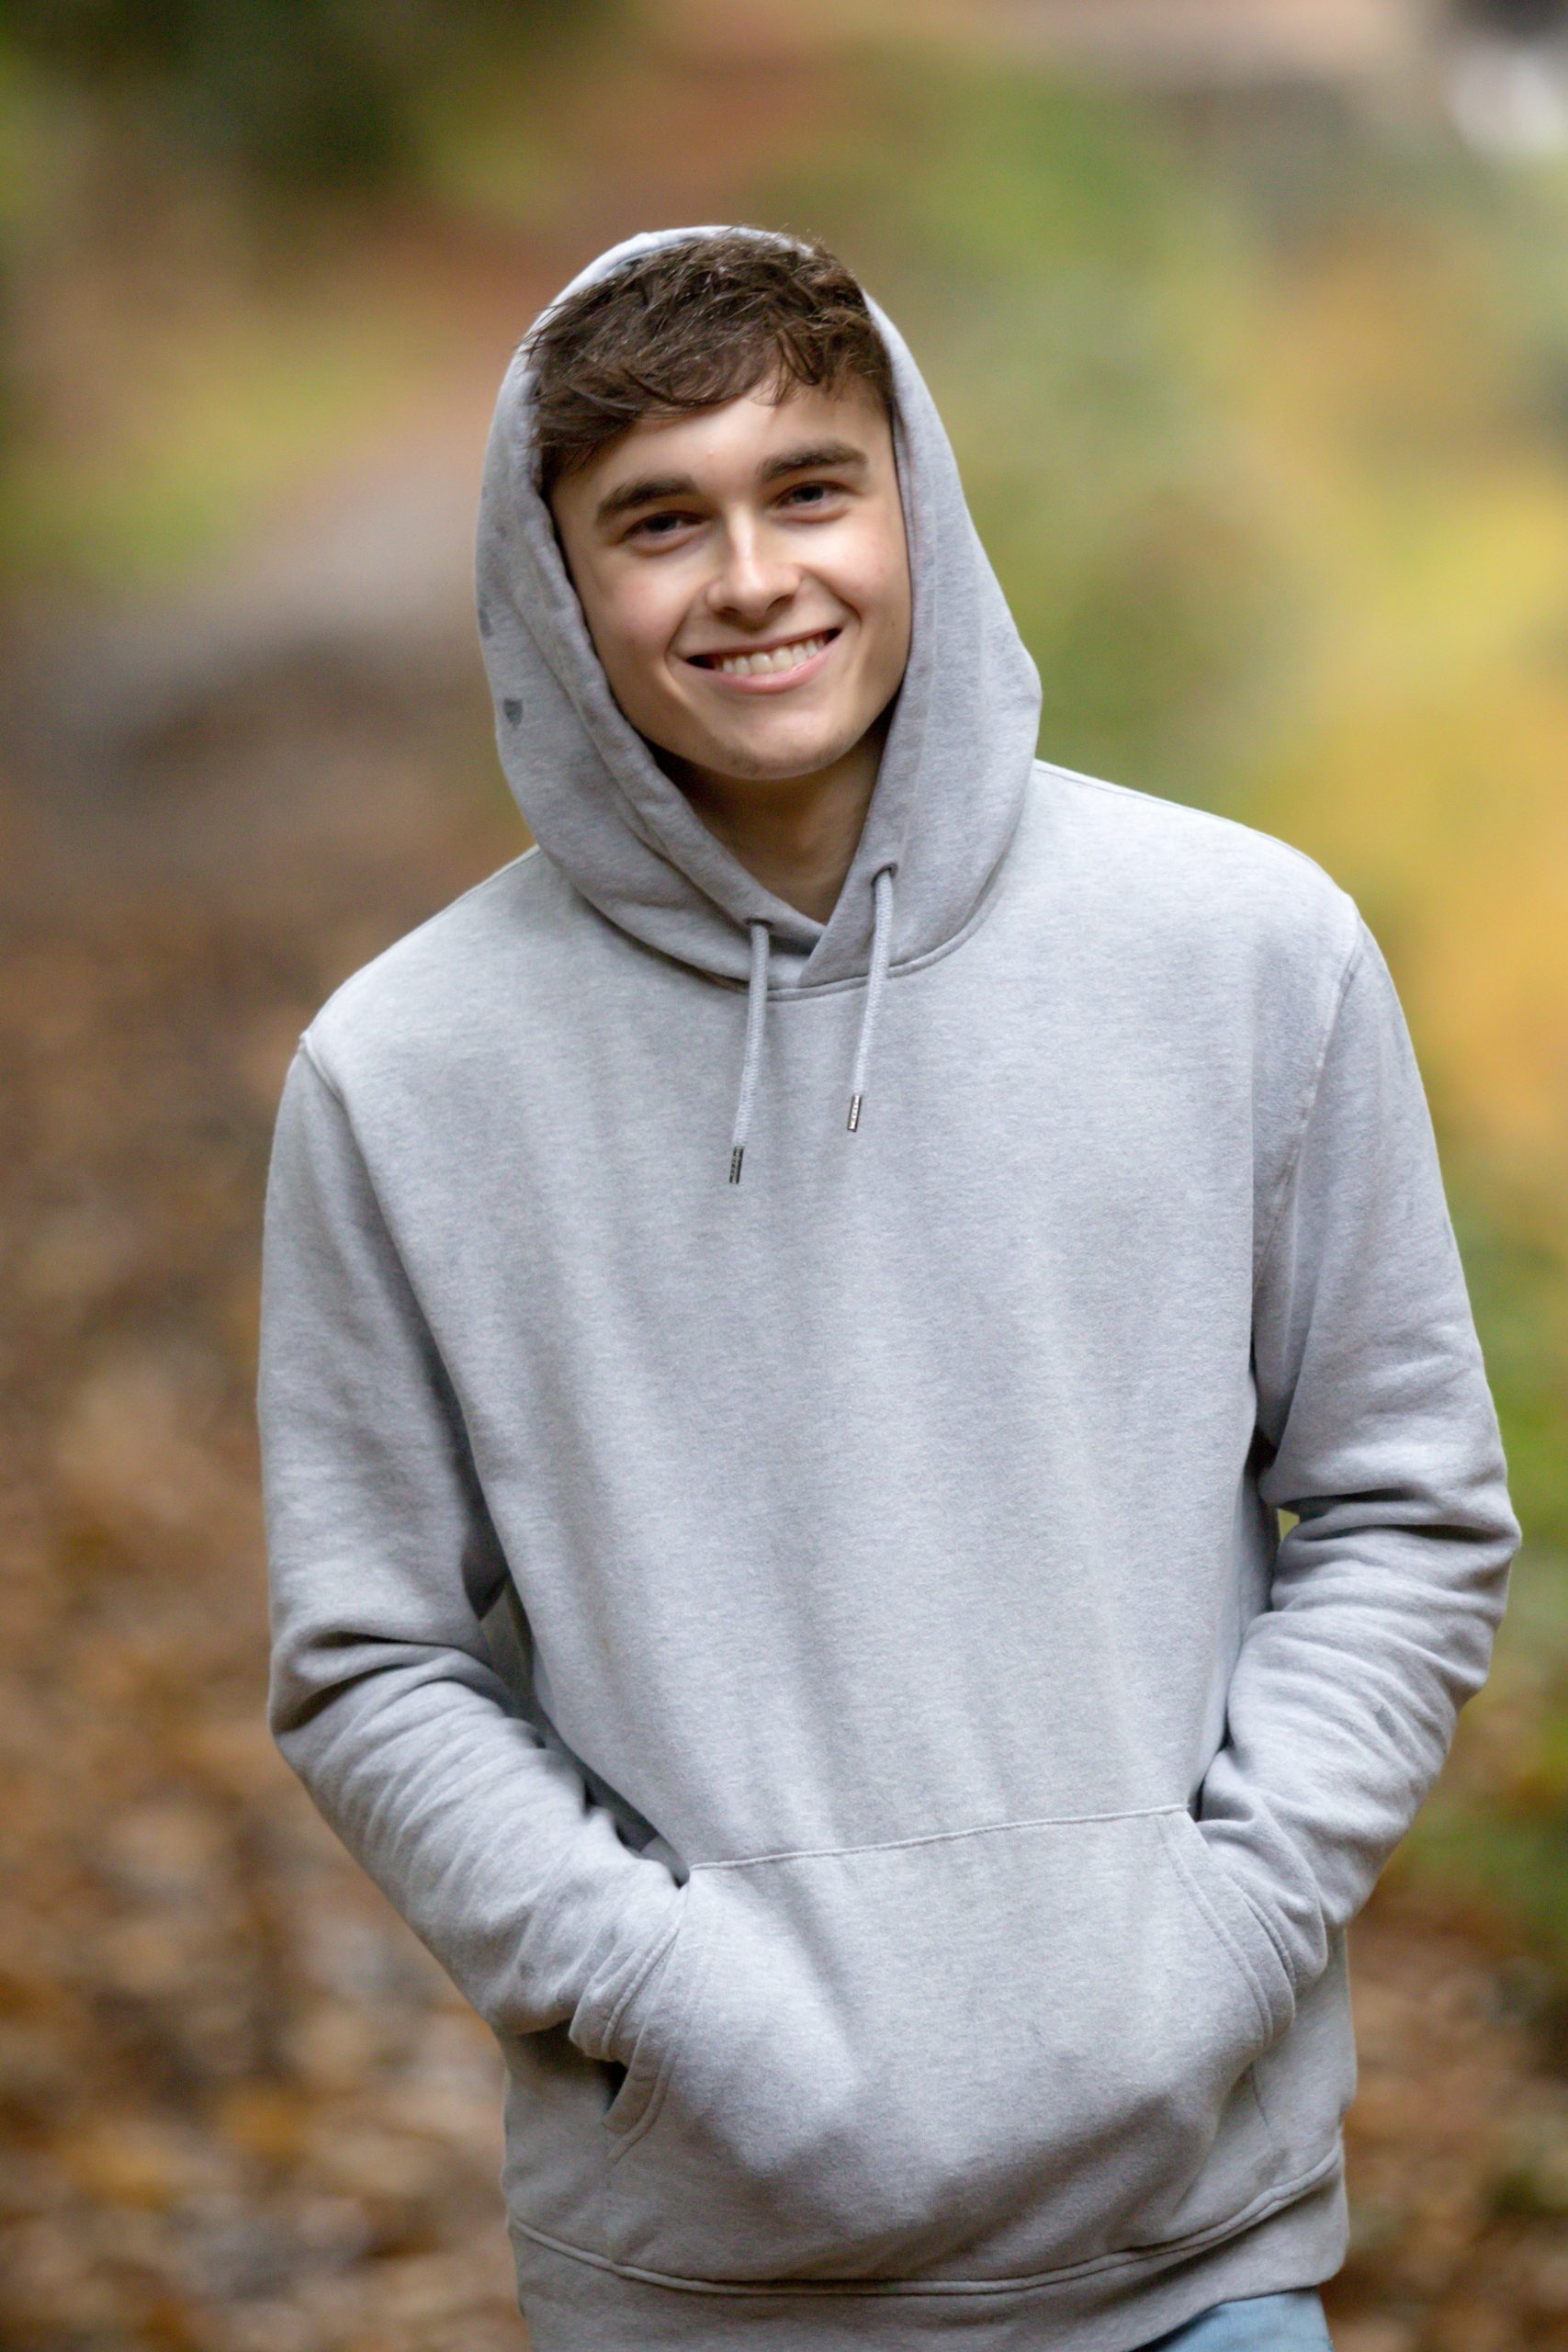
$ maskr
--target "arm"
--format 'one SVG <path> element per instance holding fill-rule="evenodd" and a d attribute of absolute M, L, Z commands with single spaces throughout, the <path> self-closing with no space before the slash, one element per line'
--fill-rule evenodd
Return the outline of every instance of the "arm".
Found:
<path fill-rule="evenodd" d="M 344 1106 L 306 1046 L 295 1055 L 275 1129 L 265 1225 L 259 1406 L 274 1634 L 268 1721 L 280 1749 L 334 1831 L 495 2030 L 517 2035 L 565 2022 L 591 2056 L 617 2056 L 635 2034 L 631 2006 L 674 1935 L 682 1891 L 661 1862 L 632 1852 L 569 1760 L 545 1745 L 498 1678 L 481 1623 L 509 1573 L 479 1491 L 457 1400 L 381 1214 Z"/>
<path fill-rule="evenodd" d="M 1326 1966 L 1328 1937 L 1359 1911 L 1445 1762 L 1461 1706 L 1484 1682 L 1519 1532 L 1509 1508 L 1500 1441 L 1450 1219 L 1421 1080 L 1392 980 L 1371 934 L 1359 923 L 1309 1108 L 1265 1244 L 1253 1315 L 1261 1493 L 1267 1504 L 1298 1515 L 1278 1553 L 1269 1607 L 1248 1625 L 1227 1692 L 1227 1737 L 1206 1773 L 1200 1826 L 1268 1926 L 1298 1994 Z"/>

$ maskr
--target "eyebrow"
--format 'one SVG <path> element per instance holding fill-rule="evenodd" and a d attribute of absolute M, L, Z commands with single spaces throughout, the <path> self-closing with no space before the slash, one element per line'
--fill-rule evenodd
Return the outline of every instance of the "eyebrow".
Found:
<path fill-rule="evenodd" d="M 634 478 L 606 494 L 595 509 L 594 523 L 601 526 L 636 509 L 681 496 L 699 496 L 696 483 L 690 475 Z M 758 470 L 758 480 L 763 486 L 785 476 L 806 470 L 864 469 L 868 461 L 864 452 L 848 442 L 829 441 L 785 451 L 766 461 Z"/>

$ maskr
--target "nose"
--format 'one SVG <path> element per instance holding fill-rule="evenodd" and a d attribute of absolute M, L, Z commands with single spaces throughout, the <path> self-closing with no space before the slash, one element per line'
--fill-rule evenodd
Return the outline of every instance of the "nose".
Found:
<path fill-rule="evenodd" d="M 731 520 L 722 537 L 718 561 L 706 594 L 710 611 L 742 626 L 755 627 L 778 605 L 787 603 L 799 586 L 800 569 L 753 516 Z"/>

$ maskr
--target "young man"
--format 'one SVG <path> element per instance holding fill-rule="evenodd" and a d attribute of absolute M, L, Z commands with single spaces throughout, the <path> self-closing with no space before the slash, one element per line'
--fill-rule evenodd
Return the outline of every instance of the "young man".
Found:
<path fill-rule="evenodd" d="M 607 252 L 545 312 L 502 383 L 481 494 L 478 610 L 503 766 L 538 844 L 357 973 L 310 1023 L 285 1087 L 268 1199 L 261 1400 L 275 1609 L 273 1729 L 325 1815 L 496 2031 L 508 2065 L 506 2200 L 535 2352 L 1051 2346 L 1055 2352 L 1278 2352 L 1327 2343 L 1317 2291 L 1347 2250 L 1341 2120 L 1356 2083 L 1345 1933 L 1444 1761 L 1460 1706 L 1484 1680 L 1517 1533 L 1417 1071 L 1386 967 L 1349 899 L 1304 857 L 1250 830 L 1035 760 L 1039 684 L 972 527 L 947 440 L 906 345 L 831 255 L 765 232 L 674 230 Z M 485 1631 L 507 1597 L 524 1644 L 509 1674 Z"/>

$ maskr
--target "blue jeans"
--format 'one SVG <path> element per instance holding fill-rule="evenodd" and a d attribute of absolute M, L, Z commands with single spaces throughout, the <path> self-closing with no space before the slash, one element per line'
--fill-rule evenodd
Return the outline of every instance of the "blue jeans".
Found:
<path fill-rule="evenodd" d="M 1315 2287 L 1264 2296 L 1230 2301 L 1213 2307 L 1143 2348 L 1145 2352 L 1333 2352 L 1321 2298 Z"/>

